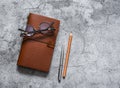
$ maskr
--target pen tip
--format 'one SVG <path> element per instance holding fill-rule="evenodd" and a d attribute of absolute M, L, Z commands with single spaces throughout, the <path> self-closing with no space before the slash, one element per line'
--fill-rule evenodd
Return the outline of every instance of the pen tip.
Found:
<path fill-rule="evenodd" d="M 62 81 L 58 80 L 59 83 Z"/>

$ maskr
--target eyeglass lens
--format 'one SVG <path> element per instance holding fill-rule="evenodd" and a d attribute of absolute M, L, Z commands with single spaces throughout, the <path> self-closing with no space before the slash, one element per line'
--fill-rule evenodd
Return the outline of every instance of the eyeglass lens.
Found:
<path fill-rule="evenodd" d="M 49 29 L 51 25 L 48 23 L 44 22 L 40 24 L 39 29 L 42 34 L 50 34 L 50 35 L 54 32 L 50 30 Z M 28 31 L 27 36 L 31 36 L 34 35 L 35 30 L 34 29 L 31 25 L 27 25 L 26 27 L 26 31 L 27 33 Z"/>

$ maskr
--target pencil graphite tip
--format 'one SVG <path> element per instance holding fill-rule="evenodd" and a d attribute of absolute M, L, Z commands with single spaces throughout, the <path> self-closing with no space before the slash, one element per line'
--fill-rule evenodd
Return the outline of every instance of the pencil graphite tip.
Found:
<path fill-rule="evenodd" d="M 65 79 L 65 76 L 63 76 L 63 79 Z"/>

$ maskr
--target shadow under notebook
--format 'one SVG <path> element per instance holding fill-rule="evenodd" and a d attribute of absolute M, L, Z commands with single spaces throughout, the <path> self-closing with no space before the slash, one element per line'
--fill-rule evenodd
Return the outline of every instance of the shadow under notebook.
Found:
<path fill-rule="evenodd" d="M 45 72 L 33 69 L 25 67 L 19 66 L 17 66 L 17 71 L 21 74 L 27 75 L 31 75 L 32 76 L 33 75 L 43 77 L 47 77 L 49 73 L 50 72 Z"/>

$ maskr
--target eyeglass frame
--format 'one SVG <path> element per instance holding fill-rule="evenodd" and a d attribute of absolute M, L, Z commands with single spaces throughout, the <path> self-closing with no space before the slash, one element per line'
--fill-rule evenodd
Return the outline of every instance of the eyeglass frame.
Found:
<path fill-rule="evenodd" d="M 34 31 L 30 32 L 29 33 L 34 33 L 32 36 L 21 36 L 22 34 L 26 34 L 27 35 L 28 33 L 29 32 L 25 31 L 26 30 L 19 29 L 17 30 L 21 31 L 25 33 L 21 33 L 21 34 L 20 37 L 30 37 L 27 39 L 31 39 L 29 38 L 33 36 L 37 33 L 39 33 L 44 34 L 40 31 L 43 31 L 50 30 L 50 28 L 54 23 L 55 22 L 51 22 L 48 28 L 41 30 L 36 30 L 34 27 L 33 30 Z M 47 44 L 48 47 L 53 48 L 54 48 L 54 45 L 52 44 L 46 43 L 48 42 L 38 41 L 39 42 L 46 44 Z M 51 29 L 55 31 L 56 30 L 53 26 Z M 46 23 L 48 22 L 44 22 L 40 23 L 41 26 L 42 23 Z M 32 40 L 37 41 L 37 40 L 32 38 Z M 31 25 L 30 24 L 30 26 L 31 26 Z"/>
<path fill-rule="evenodd" d="M 45 23 L 49 24 L 49 25 L 50 26 L 45 29 L 40 30 L 36 30 L 35 28 L 30 25 L 33 29 L 33 31 L 29 32 L 25 30 L 21 29 L 17 29 L 20 31 L 24 32 L 25 33 L 21 33 L 21 35 L 19 36 L 24 37 L 26 36 L 22 36 L 22 35 L 26 35 L 30 33 L 34 33 L 32 36 L 37 33 L 45 34 L 41 32 L 43 31 L 50 30 L 51 32 L 57 30 L 53 27 L 51 27 L 54 23 L 55 22 L 51 22 L 50 24 L 48 22 L 43 22 L 41 23 L 40 24 L 40 25 L 44 23 Z M 30 24 L 26 25 L 29 26 L 29 25 Z M 46 34 L 47 34 L 47 33 L 46 32 Z"/>

